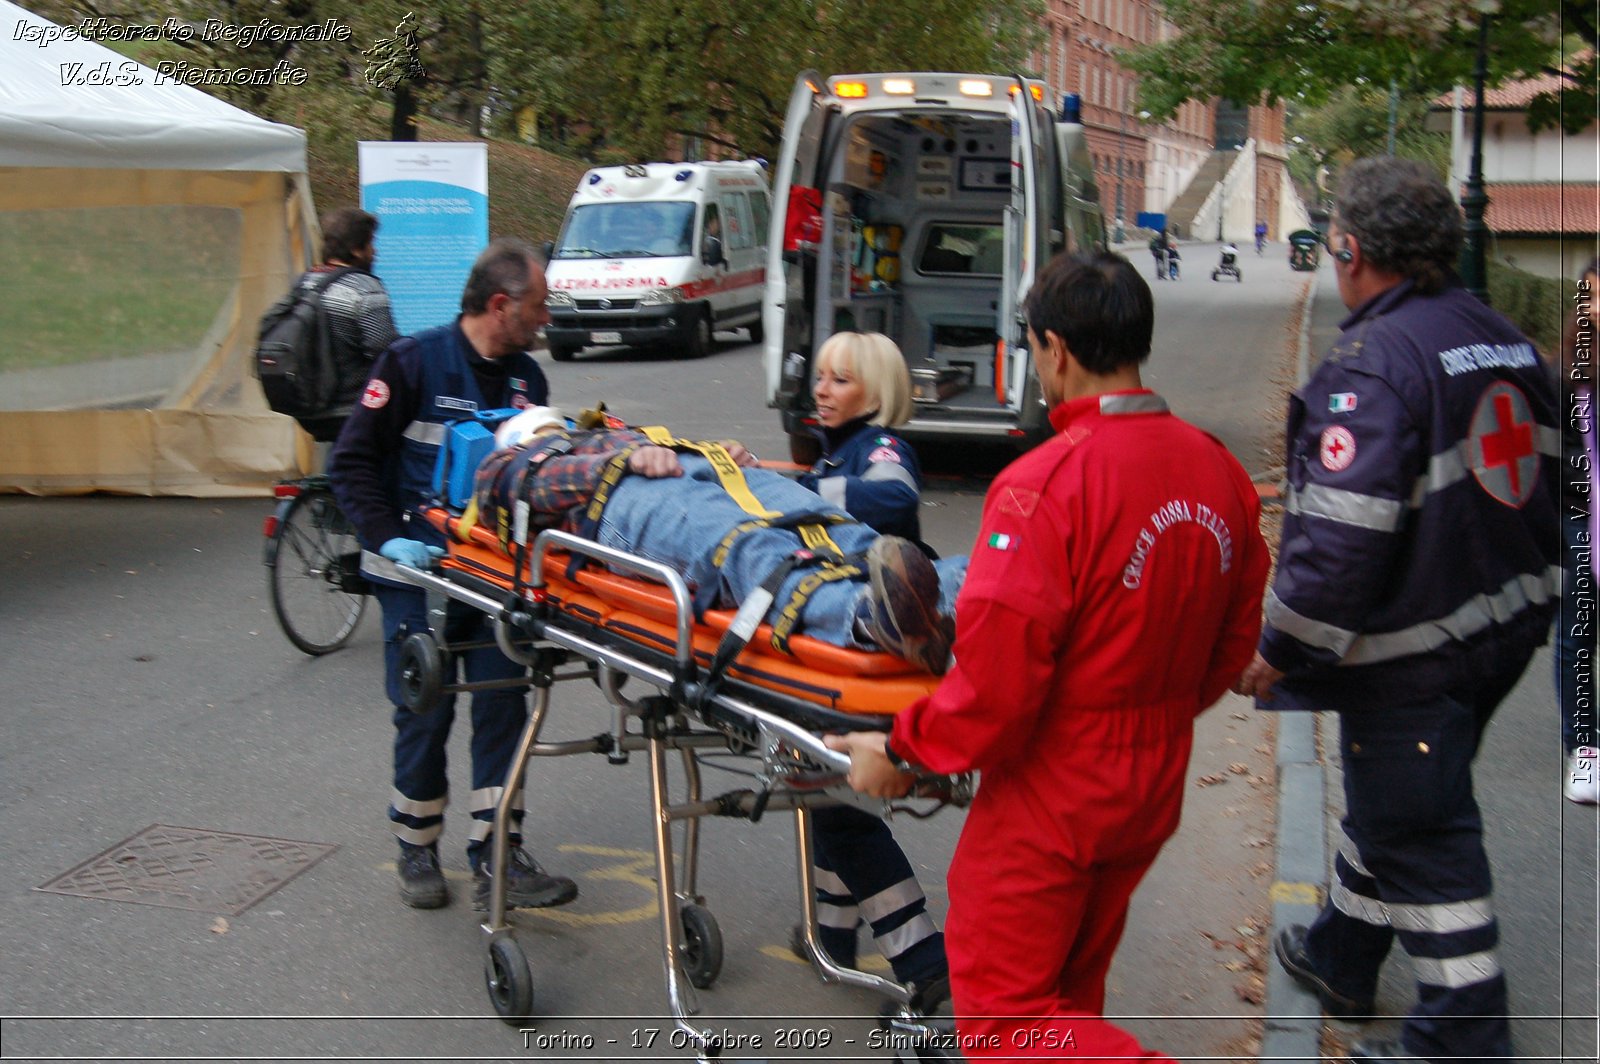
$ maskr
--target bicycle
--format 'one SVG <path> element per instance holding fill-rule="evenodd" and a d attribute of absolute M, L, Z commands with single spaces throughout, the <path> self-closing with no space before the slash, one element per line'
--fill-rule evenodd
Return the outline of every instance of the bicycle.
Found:
<path fill-rule="evenodd" d="M 365 612 L 371 587 L 359 571 L 360 547 L 353 526 L 340 508 L 325 474 L 312 474 L 296 480 L 278 482 L 273 491 L 279 503 L 264 523 L 264 557 L 273 611 L 284 633 L 293 645 L 308 655 L 321 656 L 346 645 Z"/>

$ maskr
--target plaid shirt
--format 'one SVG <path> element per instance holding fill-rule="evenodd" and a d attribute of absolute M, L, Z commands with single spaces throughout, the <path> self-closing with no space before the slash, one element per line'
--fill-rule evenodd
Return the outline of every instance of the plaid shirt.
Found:
<path fill-rule="evenodd" d="M 567 531 L 575 530 L 582 509 L 593 497 L 607 463 L 624 449 L 635 444 L 648 445 L 650 441 L 643 434 L 629 430 L 596 429 L 567 433 L 572 445 L 568 452 L 548 459 L 539 468 L 529 495 L 529 502 L 535 514 L 546 515 L 547 520 L 534 522 L 546 528 L 558 524 Z M 541 440 L 561 439 L 560 435 L 552 434 Z"/>

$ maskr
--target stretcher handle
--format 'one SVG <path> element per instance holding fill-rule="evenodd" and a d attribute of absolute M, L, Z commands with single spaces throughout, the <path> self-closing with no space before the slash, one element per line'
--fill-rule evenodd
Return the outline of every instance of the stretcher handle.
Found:
<path fill-rule="evenodd" d="M 757 724 L 763 735 L 779 738 L 794 749 L 804 754 L 820 766 L 847 775 L 852 765 L 848 754 L 832 750 L 825 746 L 820 736 L 785 718 L 723 693 L 717 693 L 716 701 L 746 716 Z"/>
<path fill-rule="evenodd" d="M 693 663 L 692 633 L 693 615 L 692 599 L 685 580 L 676 570 L 659 562 L 633 555 L 557 529 L 547 529 L 539 533 L 533 545 L 532 586 L 542 590 L 546 585 L 544 570 L 545 556 L 552 547 L 601 561 L 609 567 L 652 577 L 667 587 L 673 596 L 676 616 L 676 641 L 674 659 L 682 676 L 687 679 Z"/>

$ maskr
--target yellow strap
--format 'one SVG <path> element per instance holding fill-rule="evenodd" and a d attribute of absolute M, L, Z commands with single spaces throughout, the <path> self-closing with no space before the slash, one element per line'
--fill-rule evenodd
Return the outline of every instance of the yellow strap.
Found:
<path fill-rule="evenodd" d="M 850 564 L 825 563 L 823 567 L 806 573 L 772 624 L 771 645 L 780 652 L 789 653 L 789 641 L 800 620 L 800 616 L 805 604 L 816 590 L 823 585 L 836 580 L 853 578 L 864 575 L 857 566 Z"/>
<path fill-rule="evenodd" d="M 646 426 L 638 430 L 657 445 L 677 449 L 687 449 L 699 453 L 710 462 L 725 490 L 745 511 L 757 518 L 772 519 L 783 515 L 779 512 L 766 509 L 750 490 L 741 468 L 720 443 L 690 441 L 674 437 L 665 426 Z M 842 557 L 843 552 L 826 532 L 825 523 L 839 523 L 819 521 L 797 526 L 796 531 L 807 548 L 821 554 Z M 717 553 L 725 557 L 727 545 L 733 537 L 729 536 Z M 745 530 L 743 525 L 736 532 Z M 720 567 L 720 559 L 714 563 Z"/>
<path fill-rule="evenodd" d="M 629 460 L 634 452 L 640 447 L 637 443 L 624 448 L 609 460 L 597 485 L 585 514 L 586 525 L 590 530 L 597 526 L 612 491 L 626 473 Z"/>
<path fill-rule="evenodd" d="M 710 462 L 724 489 L 746 512 L 756 517 L 771 518 L 782 516 L 779 512 L 767 510 L 751 491 L 741 469 L 721 443 L 692 441 L 674 437 L 664 426 L 647 426 L 638 430 L 656 445 L 679 450 L 689 450 L 700 454 Z"/>
<path fill-rule="evenodd" d="M 475 494 L 469 501 L 455 527 L 455 533 L 458 539 L 464 543 L 470 542 L 470 533 L 477 523 L 479 515 L 479 505 Z"/>

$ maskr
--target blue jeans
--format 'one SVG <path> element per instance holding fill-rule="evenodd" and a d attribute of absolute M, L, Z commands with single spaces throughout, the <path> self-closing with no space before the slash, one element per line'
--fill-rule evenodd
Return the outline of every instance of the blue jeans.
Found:
<path fill-rule="evenodd" d="M 777 566 L 803 546 L 797 533 L 787 528 L 758 528 L 736 538 L 720 570 L 711 569 L 710 557 L 731 530 L 751 518 L 724 489 L 708 462 L 697 455 L 682 455 L 683 477 L 654 478 L 632 475 L 622 478 L 605 507 L 595 538 L 599 543 L 662 563 L 682 573 L 694 586 L 713 579 L 719 583 L 717 604 L 734 608 L 763 583 Z M 854 632 L 857 606 L 868 586 L 863 580 L 837 580 L 819 586 L 804 604 L 800 629 L 807 635 L 845 648 L 872 646 Z M 788 478 L 768 470 L 750 468 L 743 471 L 751 491 L 766 509 L 786 515 L 844 515 L 843 511 Z M 829 536 L 846 555 L 863 554 L 879 535 L 863 523 L 829 525 Z M 966 557 L 958 556 L 935 562 L 940 579 L 940 610 L 949 612 L 965 575 Z M 769 619 L 786 604 L 807 570 L 791 571 L 778 590 Z"/>

